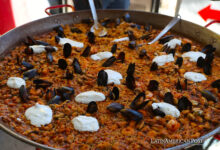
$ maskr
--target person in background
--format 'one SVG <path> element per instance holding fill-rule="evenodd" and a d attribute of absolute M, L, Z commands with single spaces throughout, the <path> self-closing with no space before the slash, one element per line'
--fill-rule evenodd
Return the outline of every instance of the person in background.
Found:
<path fill-rule="evenodd" d="M 97 10 L 98 9 L 128 9 L 130 5 L 130 0 L 94 0 L 94 2 Z M 90 9 L 90 8 L 88 0 L 73 0 L 74 4 L 76 10 L 83 10 Z M 62 0 L 49 0 L 49 2 L 51 6 L 58 5 L 62 4 Z M 61 9 L 57 9 L 59 10 L 51 10 L 52 15 L 53 14 L 60 13 L 61 11 Z"/>

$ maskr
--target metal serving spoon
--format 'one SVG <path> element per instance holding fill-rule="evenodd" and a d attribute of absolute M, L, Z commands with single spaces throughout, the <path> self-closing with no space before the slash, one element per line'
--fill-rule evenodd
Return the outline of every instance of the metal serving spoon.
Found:
<path fill-rule="evenodd" d="M 94 1 L 92 0 L 88 0 L 89 2 L 89 3 L 91 10 L 94 22 L 94 24 L 91 28 L 90 31 L 93 32 L 93 33 L 98 35 L 99 36 L 104 36 L 108 33 L 107 32 L 106 28 L 102 26 L 99 24 L 97 15 L 96 10 L 94 3 Z"/>

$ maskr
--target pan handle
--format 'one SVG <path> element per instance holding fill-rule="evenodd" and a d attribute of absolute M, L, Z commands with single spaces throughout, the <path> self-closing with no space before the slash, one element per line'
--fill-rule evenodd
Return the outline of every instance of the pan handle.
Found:
<path fill-rule="evenodd" d="M 71 8 L 73 12 L 75 11 L 75 7 L 71 5 L 66 4 L 64 5 L 59 5 L 48 7 L 45 9 L 45 13 L 49 15 L 49 16 L 52 15 L 48 10 L 60 8 L 67 7 Z"/>
<path fill-rule="evenodd" d="M 206 28 L 213 24 L 214 23 L 220 23 L 220 20 L 214 20 L 212 21 L 206 25 L 205 26 Z"/>

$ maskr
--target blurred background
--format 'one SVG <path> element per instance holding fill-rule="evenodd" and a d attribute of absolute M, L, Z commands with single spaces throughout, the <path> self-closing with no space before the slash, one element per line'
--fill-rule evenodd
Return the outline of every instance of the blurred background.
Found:
<path fill-rule="evenodd" d="M 4 33 L 13 28 L 38 19 L 43 18 L 49 16 L 43 11 L 50 6 L 48 0 L 0 0 L 0 35 Z M 212 20 L 205 21 L 198 15 L 198 11 L 206 7 L 211 4 L 211 9 L 220 10 L 220 1 L 202 0 L 182 0 L 179 14 L 181 15 L 182 19 L 187 20 L 199 25 L 204 26 Z M 163 14 L 171 16 L 174 16 L 177 2 L 179 0 L 130 0 L 130 5 L 129 9 L 134 10 L 139 10 L 157 13 Z M 35 148 L 19 141 L 13 138 L 0 130 L 0 150 L 34 150 Z M 217 33 L 220 34 L 220 24 L 213 24 L 208 28 Z M 72 0 L 59 0 L 60 2 L 73 5 Z M 66 10 L 69 11 L 71 10 Z"/>

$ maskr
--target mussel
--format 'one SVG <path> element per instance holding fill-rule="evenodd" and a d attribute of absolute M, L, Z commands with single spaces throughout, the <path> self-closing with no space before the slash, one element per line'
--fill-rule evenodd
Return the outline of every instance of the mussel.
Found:
<path fill-rule="evenodd" d="M 100 70 L 102 71 L 99 71 L 97 81 L 98 86 L 107 86 L 108 79 L 108 75 L 104 70 Z"/>
<path fill-rule="evenodd" d="M 24 53 L 28 55 L 32 55 L 33 53 L 33 49 L 32 49 L 28 47 L 27 46 L 24 50 Z"/>
<path fill-rule="evenodd" d="M 46 46 L 51 45 L 49 43 L 42 41 L 38 40 L 34 40 L 32 37 L 28 36 L 27 38 L 27 42 L 24 43 L 28 46 L 35 45 L 42 45 Z"/>
<path fill-rule="evenodd" d="M 164 111 L 163 113 L 158 107 L 157 109 L 153 109 L 153 114 L 157 116 L 164 117 L 165 115 Z"/>
<path fill-rule="evenodd" d="M 121 21 L 121 19 L 120 18 L 116 18 L 115 20 L 115 24 L 116 26 L 120 25 Z"/>
<path fill-rule="evenodd" d="M 148 24 L 144 26 L 145 31 L 149 32 L 150 30 L 151 32 L 152 26 L 149 24 Z"/>
<path fill-rule="evenodd" d="M 35 67 L 33 65 L 25 61 L 22 61 L 21 64 L 22 65 L 28 70 L 33 69 Z"/>
<path fill-rule="evenodd" d="M 167 92 L 166 94 L 165 92 L 164 98 L 164 102 L 171 104 L 175 103 L 174 102 L 174 99 L 172 93 L 171 92 Z"/>
<path fill-rule="evenodd" d="M 38 69 L 33 69 L 29 70 L 23 73 L 23 76 L 24 80 L 25 80 L 31 79 L 38 75 L 37 70 Z"/>
<path fill-rule="evenodd" d="M 90 53 L 91 47 L 89 46 L 87 46 L 84 50 L 82 54 L 81 55 L 81 56 L 86 57 L 88 57 Z"/>
<path fill-rule="evenodd" d="M 134 75 L 128 75 L 126 78 L 126 86 L 130 89 L 132 90 L 135 89 L 136 86 L 134 77 L 132 76 Z"/>
<path fill-rule="evenodd" d="M 208 54 L 215 52 L 216 48 L 209 44 L 205 46 L 202 50 L 203 53 Z"/>
<path fill-rule="evenodd" d="M 129 48 L 131 49 L 135 49 L 136 47 L 136 41 L 130 41 L 128 45 Z"/>
<path fill-rule="evenodd" d="M 60 96 L 56 95 L 50 100 L 49 100 L 48 104 L 60 104 L 62 101 Z"/>
<path fill-rule="evenodd" d="M 136 39 L 136 38 L 133 33 L 133 31 L 129 30 L 128 29 L 127 33 L 130 41 L 135 41 Z"/>
<path fill-rule="evenodd" d="M 115 56 L 113 56 L 111 57 L 105 61 L 102 65 L 104 67 L 108 67 L 112 65 L 116 60 Z"/>
<path fill-rule="evenodd" d="M 78 33 L 79 34 L 83 32 L 79 29 L 75 27 L 74 27 L 70 29 L 72 33 Z"/>
<path fill-rule="evenodd" d="M 205 63 L 203 67 L 203 70 L 206 75 L 211 75 L 212 73 L 212 68 L 211 64 L 207 63 Z"/>
<path fill-rule="evenodd" d="M 55 31 L 57 32 L 58 36 L 63 38 L 64 37 L 65 37 L 64 31 L 63 27 L 59 25 L 59 26 L 54 28 Z"/>
<path fill-rule="evenodd" d="M 175 35 L 168 35 L 163 37 L 159 40 L 159 41 L 160 44 L 164 44 L 168 42 L 175 37 L 173 36 Z"/>
<path fill-rule="evenodd" d="M 51 90 L 53 89 L 48 89 L 46 92 L 45 99 L 49 101 L 50 100 L 56 95 L 56 93 L 55 89 Z"/>
<path fill-rule="evenodd" d="M 129 13 L 126 13 L 124 16 L 124 21 L 130 23 L 131 22 L 131 18 Z"/>
<path fill-rule="evenodd" d="M 150 37 L 151 34 L 146 34 L 144 35 L 139 39 L 146 40 L 150 39 L 151 35 Z"/>
<path fill-rule="evenodd" d="M 218 102 L 219 100 L 217 96 L 216 96 L 211 92 L 207 90 L 202 90 L 201 93 L 203 97 L 204 97 L 209 101 Z"/>
<path fill-rule="evenodd" d="M 58 62 L 59 69 L 60 67 L 63 71 L 64 70 L 67 68 L 67 64 L 66 60 L 62 59 L 59 59 Z"/>
<path fill-rule="evenodd" d="M 191 44 L 189 43 L 187 43 L 183 45 L 182 48 L 182 52 L 187 52 L 191 50 Z"/>
<path fill-rule="evenodd" d="M 112 92 L 111 90 L 109 96 L 111 100 L 115 100 L 119 99 L 119 89 L 117 87 L 113 87 Z"/>
<path fill-rule="evenodd" d="M 207 64 L 211 64 L 212 63 L 214 58 L 214 54 L 212 53 L 208 53 L 207 55 L 206 53 L 205 62 Z"/>
<path fill-rule="evenodd" d="M 91 114 L 97 112 L 98 110 L 98 109 L 97 105 L 95 101 L 91 101 L 88 105 L 86 112 Z"/>
<path fill-rule="evenodd" d="M 185 86 L 185 90 L 187 90 L 188 84 L 188 80 L 186 79 L 184 80 Z"/>
<path fill-rule="evenodd" d="M 127 75 L 133 76 L 135 71 L 135 63 L 130 63 L 127 70 Z"/>
<path fill-rule="evenodd" d="M 217 88 L 220 89 L 220 79 L 216 80 L 211 83 L 211 85 L 213 88 Z"/>
<path fill-rule="evenodd" d="M 64 78 L 68 80 L 72 80 L 74 76 L 73 77 L 73 72 L 70 72 L 69 69 L 67 69 L 65 75 L 65 77 Z"/>
<path fill-rule="evenodd" d="M 150 71 L 154 71 L 158 70 L 158 66 L 156 62 L 153 62 L 150 68 Z"/>
<path fill-rule="evenodd" d="M 124 52 L 120 52 L 117 58 L 117 60 L 121 61 L 123 64 L 125 60 L 125 53 Z"/>
<path fill-rule="evenodd" d="M 133 120 L 137 122 L 141 121 L 143 119 L 143 115 L 139 112 L 131 109 L 121 109 L 120 111 L 123 116 L 130 120 Z"/>
<path fill-rule="evenodd" d="M 131 108 L 135 110 L 137 110 L 142 108 L 150 101 L 145 101 L 145 94 L 146 93 L 142 92 L 138 94 L 134 99 L 130 105 L 130 109 Z"/>
<path fill-rule="evenodd" d="M 37 79 L 33 80 L 33 82 L 36 86 L 36 88 L 45 88 L 50 87 L 53 83 L 46 80 L 40 79 Z"/>
<path fill-rule="evenodd" d="M 87 35 L 89 43 L 94 44 L 95 42 L 95 36 L 93 32 L 89 32 Z"/>
<path fill-rule="evenodd" d="M 199 57 L 197 60 L 197 65 L 199 68 L 203 68 L 205 63 L 205 59 L 203 57 Z"/>
<path fill-rule="evenodd" d="M 108 18 L 107 18 L 105 19 L 101 22 L 101 24 L 102 26 L 107 27 L 108 24 L 112 22 L 112 20 Z"/>
<path fill-rule="evenodd" d="M 60 42 L 60 38 L 62 37 L 56 36 L 55 37 L 55 42 L 58 43 Z"/>
<path fill-rule="evenodd" d="M 159 82 L 155 80 L 150 80 L 148 87 L 148 90 L 153 91 L 158 90 L 159 84 Z"/>
<path fill-rule="evenodd" d="M 80 74 L 82 74 L 82 72 L 79 62 L 77 58 L 74 58 L 72 65 L 73 65 L 75 73 Z"/>
<path fill-rule="evenodd" d="M 170 50 L 166 53 L 169 54 L 173 54 L 173 58 L 175 56 L 176 50 L 174 49 L 168 49 Z"/>
<path fill-rule="evenodd" d="M 114 53 L 116 52 L 117 48 L 117 44 L 113 44 L 112 49 L 111 47 L 111 52 Z"/>
<path fill-rule="evenodd" d="M 183 96 L 178 100 L 178 102 L 177 106 L 180 111 L 190 109 L 192 109 L 192 104 L 188 99 L 187 97 Z"/>
<path fill-rule="evenodd" d="M 72 51 L 72 47 L 71 44 L 67 43 L 65 43 L 63 47 L 63 54 L 65 58 L 66 58 L 70 56 Z"/>
<path fill-rule="evenodd" d="M 23 84 L 19 89 L 19 95 L 21 99 L 22 102 L 27 102 L 29 100 L 29 96 L 26 88 Z"/>
<path fill-rule="evenodd" d="M 176 85 L 176 89 L 182 91 L 182 86 L 179 79 L 178 80 Z"/>
<path fill-rule="evenodd" d="M 120 111 L 120 110 L 124 109 L 124 105 L 117 103 L 111 103 L 111 104 L 107 106 L 107 109 L 110 111 L 115 113 Z"/>
<path fill-rule="evenodd" d="M 71 98 L 71 95 L 75 94 L 74 93 L 74 88 L 70 87 L 61 87 L 57 89 L 56 90 L 57 95 L 61 96 L 61 98 L 63 101 L 68 100 L 72 99 Z"/>
<path fill-rule="evenodd" d="M 145 58 L 143 57 L 147 56 L 147 51 L 144 49 L 142 49 L 139 54 L 140 59 L 141 58 Z"/>

